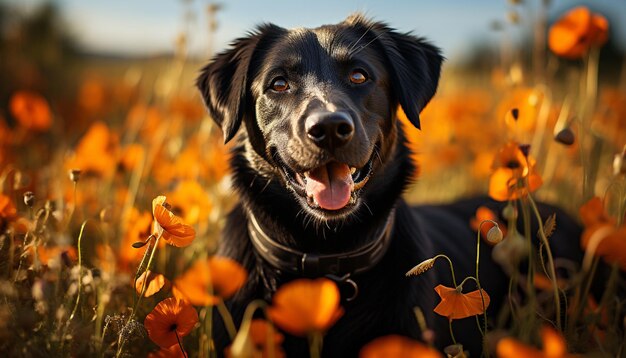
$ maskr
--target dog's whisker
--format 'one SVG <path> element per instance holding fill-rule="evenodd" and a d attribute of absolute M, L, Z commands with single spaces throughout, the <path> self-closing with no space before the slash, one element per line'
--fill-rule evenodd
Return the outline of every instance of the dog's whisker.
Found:
<path fill-rule="evenodd" d="M 263 192 L 268 188 L 272 181 L 272 179 L 270 178 L 268 178 L 267 182 L 263 188 L 262 187 L 261 192 Z"/>
<path fill-rule="evenodd" d="M 350 45 L 348 49 L 348 53 L 350 53 L 355 49 L 358 44 L 366 35 L 373 27 L 373 24 L 370 24 L 366 29 L 362 35 L 351 45 Z"/>
<path fill-rule="evenodd" d="M 362 203 L 372 216 L 374 215 L 371 209 L 368 204 L 364 201 Z"/>
<path fill-rule="evenodd" d="M 378 159 L 380 164 L 383 165 L 383 161 L 378 150 L 376 149 L 375 148 L 374 153 Z"/>
<path fill-rule="evenodd" d="M 357 48 L 353 51 L 349 53 L 349 56 L 352 56 L 358 53 L 369 46 L 371 44 L 383 35 L 387 33 L 388 31 L 388 30 L 380 33 L 374 38 L 370 41 L 364 45 L 362 45 Z"/>

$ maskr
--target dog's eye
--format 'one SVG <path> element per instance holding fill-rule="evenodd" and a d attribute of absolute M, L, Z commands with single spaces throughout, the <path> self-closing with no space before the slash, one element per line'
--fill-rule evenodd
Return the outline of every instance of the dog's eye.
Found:
<path fill-rule="evenodd" d="M 289 85 L 287 81 L 282 77 L 278 77 L 272 81 L 271 88 L 273 90 L 277 92 L 283 92 L 288 90 L 289 89 Z"/>
<path fill-rule="evenodd" d="M 367 81 L 368 79 L 366 72 L 360 69 L 358 69 L 352 71 L 349 76 L 350 81 L 354 84 L 361 84 Z"/>

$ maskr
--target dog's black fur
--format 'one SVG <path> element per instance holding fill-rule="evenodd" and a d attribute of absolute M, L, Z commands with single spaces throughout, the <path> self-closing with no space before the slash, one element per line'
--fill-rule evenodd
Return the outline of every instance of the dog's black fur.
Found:
<path fill-rule="evenodd" d="M 346 314 L 326 333 L 323 354 L 330 357 L 354 357 L 363 345 L 380 335 L 397 334 L 422 339 L 413 308 L 420 307 L 426 315 L 427 323 L 435 329 L 437 346 L 442 347 L 451 343 L 446 319 L 432 313 L 438 299 L 433 289 L 439 283 L 451 286 L 449 270 L 444 264 L 418 277 L 405 278 L 405 273 L 417 263 L 443 252 L 454 260 L 457 278 L 474 274 L 476 235 L 469 227 L 469 219 L 480 204 L 499 210 L 502 205 L 477 198 L 446 206 L 409 207 L 400 196 L 410 183 L 415 169 L 396 112 L 400 105 L 413 125 L 419 127 L 419 114 L 436 91 L 442 58 L 438 49 L 422 39 L 395 31 L 383 23 L 370 21 L 357 14 L 338 24 L 311 29 L 288 30 L 269 24 L 240 39 L 203 69 L 197 83 L 210 114 L 223 130 L 225 142 L 231 140 L 243 126 L 231 160 L 234 187 L 240 196 L 240 202 L 229 215 L 218 253 L 231 257 L 243 264 L 250 274 L 247 284 L 229 304 L 237 321 L 250 301 L 259 298 L 270 300 L 277 287 L 297 277 L 273 268 L 254 251 L 248 230 L 249 214 L 253 213 L 264 230 L 276 241 L 304 252 L 326 253 L 343 252 L 360 247 L 373 239 L 395 207 L 391 244 L 381 261 L 365 273 L 352 277 L 359 287 L 359 296 L 352 302 L 342 302 Z M 359 170 L 354 181 L 367 177 L 366 185 L 350 193 L 350 201 L 340 209 L 327 210 L 311 199 L 303 184 L 302 173 L 333 162 L 344 163 Z M 481 283 L 492 298 L 489 314 L 495 314 L 504 300 L 508 279 L 499 266 L 491 260 L 491 247 L 481 245 Z M 307 127 L 311 117 L 339 113 L 354 126 L 346 143 L 320 143 Z M 481 351 L 481 341 L 474 317 L 454 322 L 457 337 L 475 356 Z M 288 336 L 283 345 L 289 356 L 307 356 L 307 339 Z M 580 237 L 576 223 L 561 221 L 553 242 Z M 364 83 L 349 82 L 355 70 L 368 77 Z M 578 259 L 579 252 L 571 250 L 555 254 Z M 228 344 L 226 338 L 217 345 Z"/>

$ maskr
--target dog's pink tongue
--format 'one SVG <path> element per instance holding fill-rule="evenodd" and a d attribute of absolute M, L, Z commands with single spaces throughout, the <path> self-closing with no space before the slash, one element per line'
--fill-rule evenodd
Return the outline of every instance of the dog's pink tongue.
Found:
<path fill-rule="evenodd" d="M 307 195 L 312 196 L 321 208 L 328 210 L 337 210 L 343 208 L 348 204 L 354 184 L 348 165 L 336 162 L 332 162 L 328 164 L 317 168 L 310 171 L 305 188 Z"/>

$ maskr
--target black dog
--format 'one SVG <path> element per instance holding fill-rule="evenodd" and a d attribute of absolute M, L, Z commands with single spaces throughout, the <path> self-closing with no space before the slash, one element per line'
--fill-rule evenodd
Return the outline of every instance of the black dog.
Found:
<path fill-rule="evenodd" d="M 211 117 L 222 127 L 225 141 L 231 140 L 243 125 L 231 162 L 234 185 L 242 200 L 229 215 L 219 253 L 233 258 L 242 263 L 250 273 L 247 286 L 229 303 L 239 320 L 245 307 L 253 298 L 269 299 L 281 284 L 300 277 L 330 277 L 338 283 L 342 293 L 345 314 L 324 338 L 324 355 L 334 357 L 356 356 L 363 345 L 379 336 L 398 334 L 420 339 L 421 333 L 413 312 L 414 306 L 422 309 L 430 326 L 435 328 L 437 346 L 451 345 L 447 320 L 432 311 L 438 300 L 433 288 L 439 283 L 450 285 L 449 270 L 442 266 L 440 279 L 431 271 L 423 276 L 407 278 L 404 273 L 418 263 L 439 253 L 446 253 L 453 259 L 460 278 L 474 273 L 476 240 L 467 222 L 483 200 L 471 200 L 449 206 L 410 208 L 400 197 L 410 183 L 414 168 L 396 112 L 400 105 L 412 124 L 419 128 L 419 113 L 436 92 L 443 57 L 437 48 L 422 39 L 395 31 L 384 24 L 355 15 L 338 24 L 311 29 L 288 30 L 269 24 L 236 41 L 231 49 L 219 55 L 203 70 L 197 82 Z M 497 264 L 490 260 L 490 249 L 483 244 L 481 268 L 483 283 L 492 300 L 490 311 L 496 312 L 505 295 L 508 279 Z M 477 356 L 481 349 L 481 339 L 474 318 L 454 322 L 458 339 Z M 306 356 L 308 351 L 306 339 L 287 337 L 283 346 L 290 356 Z"/>

